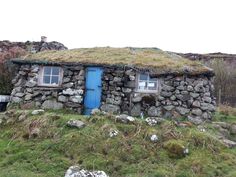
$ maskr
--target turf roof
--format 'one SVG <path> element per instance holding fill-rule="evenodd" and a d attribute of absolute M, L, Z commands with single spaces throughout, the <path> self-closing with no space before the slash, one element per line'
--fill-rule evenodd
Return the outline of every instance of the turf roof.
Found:
<path fill-rule="evenodd" d="M 170 73 L 181 74 L 186 73 L 194 75 L 201 74 L 206 74 L 213 73 L 211 69 L 196 61 L 192 61 L 170 52 L 166 52 L 156 48 L 129 48 L 131 47 L 123 48 L 99 47 L 95 48 L 83 48 L 67 50 L 57 51 L 45 51 L 33 54 L 30 54 L 24 57 L 23 60 L 28 61 L 34 62 L 63 63 L 76 63 L 94 65 L 125 66 L 134 67 L 140 69 L 144 69 L 148 70 L 153 73 L 159 74 Z"/>

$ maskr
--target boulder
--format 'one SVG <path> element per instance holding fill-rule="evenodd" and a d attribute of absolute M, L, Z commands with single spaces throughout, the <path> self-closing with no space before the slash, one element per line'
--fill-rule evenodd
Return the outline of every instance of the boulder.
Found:
<path fill-rule="evenodd" d="M 67 126 L 71 127 L 75 127 L 80 129 L 81 128 L 85 127 L 87 125 L 85 123 L 79 120 L 74 120 L 72 119 L 67 122 Z"/>
<path fill-rule="evenodd" d="M 66 171 L 65 176 L 66 177 L 110 177 L 103 171 L 90 171 L 79 168 L 81 167 L 76 166 L 72 166 Z"/>
<path fill-rule="evenodd" d="M 55 100 L 48 100 L 44 101 L 44 103 L 42 104 L 42 108 L 45 109 L 52 109 L 56 110 L 61 109 L 63 108 L 63 104 L 58 102 Z"/>

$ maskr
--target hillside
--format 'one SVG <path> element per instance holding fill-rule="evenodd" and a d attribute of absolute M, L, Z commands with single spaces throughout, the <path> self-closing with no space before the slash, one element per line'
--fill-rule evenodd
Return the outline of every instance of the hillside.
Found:
<path fill-rule="evenodd" d="M 55 177 L 64 176 L 66 170 L 72 165 L 78 165 L 89 170 L 104 170 L 110 177 L 126 176 L 143 177 L 147 176 L 166 177 L 191 177 L 199 176 L 204 177 L 217 176 L 232 177 L 236 176 L 236 149 L 226 147 L 218 137 L 224 136 L 236 141 L 236 130 L 231 126 L 236 124 L 236 112 L 234 109 L 226 109 L 215 115 L 215 123 L 197 127 L 188 122 L 183 119 L 177 122 L 168 120 L 157 119 L 156 126 L 152 120 L 148 122 L 154 126 L 149 125 L 144 120 L 140 119 L 131 120 L 125 123 L 118 120 L 124 120 L 111 115 L 97 114 L 91 117 L 87 117 L 64 111 L 57 112 L 49 111 L 41 114 L 33 115 L 31 110 L 10 110 L 4 114 L 0 114 L 0 177 Z M 67 121 L 70 120 L 82 120 L 86 126 L 82 128 L 76 128 L 67 126 Z M 225 122 L 230 122 L 230 124 L 224 123 Z"/>

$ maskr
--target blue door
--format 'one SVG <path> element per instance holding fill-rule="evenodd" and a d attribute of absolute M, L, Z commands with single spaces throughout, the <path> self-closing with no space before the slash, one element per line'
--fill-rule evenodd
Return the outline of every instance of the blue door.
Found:
<path fill-rule="evenodd" d="M 103 68 L 95 67 L 88 67 L 86 71 L 86 88 L 84 104 L 85 108 L 84 114 L 87 115 L 89 115 L 90 114 L 92 109 L 97 108 L 99 108 L 101 103 L 102 82 L 102 80 L 101 82 L 103 70 L 101 69 Z"/>

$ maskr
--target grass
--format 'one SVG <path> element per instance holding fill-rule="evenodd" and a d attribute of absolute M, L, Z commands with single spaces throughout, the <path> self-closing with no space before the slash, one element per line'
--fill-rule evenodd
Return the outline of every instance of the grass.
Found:
<path fill-rule="evenodd" d="M 141 119 L 132 124 L 127 124 L 119 123 L 109 117 L 101 116 L 96 115 L 90 118 L 75 114 L 61 111 L 59 112 L 48 111 L 42 115 L 32 116 L 29 113 L 26 120 L 19 122 L 15 119 L 10 123 L 0 127 L 0 177 L 56 177 L 63 176 L 68 167 L 72 165 L 79 165 L 84 168 L 91 170 L 103 170 L 111 176 L 117 177 L 121 176 L 136 177 L 195 177 L 224 176 L 233 177 L 236 173 L 236 149 L 229 149 L 223 146 L 218 140 L 214 138 L 212 132 L 200 132 L 195 126 L 191 127 L 176 127 L 172 121 L 167 121 L 159 125 L 152 127 L 146 125 Z M 66 126 L 66 122 L 70 119 L 77 119 L 86 122 L 87 126 L 82 129 L 71 128 Z M 29 127 L 35 120 L 40 131 L 37 137 L 30 137 Z M 111 138 L 108 136 L 111 129 L 115 129 L 119 131 L 118 136 Z M 159 141 L 156 143 L 151 142 L 149 136 L 154 133 L 158 135 Z M 183 146 L 189 149 L 189 154 L 185 155 L 181 154 Z M 17 118 L 23 111 L 16 110 L 13 117 Z"/>
<path fill-rule="evenodd" d="M 25 60 L 47 61 L 54 62 L 76 62 L 84 64 L 114 65 L 129 66 L 134 66 L 141 69 L 150 69 L 153 73 L 162 74 L 168 72 L 182 73 L 188 68 L 190 74 L 192 73 L 194 74 L 211 73 L 211 70 L 200 63 L 196 61 L 192 61 L 172 53 L 163 51 L 159 49 L 155 48 L 122 48 L 100 47 L 95 48 L 84 48 L 68 50 L 58 51 L 45 51 L 34 54 L 30 54 L 24 57 Z"/>

